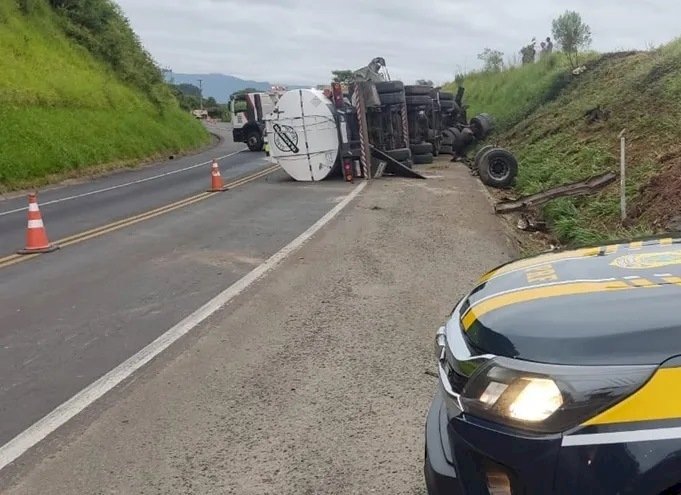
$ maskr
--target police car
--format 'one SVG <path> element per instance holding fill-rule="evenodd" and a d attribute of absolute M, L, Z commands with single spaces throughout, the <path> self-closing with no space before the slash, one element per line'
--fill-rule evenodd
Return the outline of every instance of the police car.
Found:
<path fill-rule="evenodd" d="M 474 289 L 458 303 L 446 325 L 436 333 L 439 385 L 426 422 L 425 476 L 429 495 L 489 494 L 494 495 L 540 494 L 659 495 L 681 494 L 681 240 L 659 238 L 546 254 L 509 263 L 484 275 Z"/>

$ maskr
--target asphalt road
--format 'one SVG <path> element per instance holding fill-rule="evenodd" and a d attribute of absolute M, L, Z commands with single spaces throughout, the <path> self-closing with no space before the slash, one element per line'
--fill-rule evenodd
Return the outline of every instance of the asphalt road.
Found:
<path fill-rule="evenodd" d="M 334 181 L 311 185 L 292 182 L 281 170 L 223 193 L 213 194 L 193 204 L 35 258 L 0 269 L 0 446 L 49 412 L 132 355 L 281 248 L 329 211 L 350 189 L 344 182 Z M 49 233 L 55 239 L 132 215 L 202 192 L 209 184 L 209 166 L 200 166 L 176 174 L 40 207 Z M 59 188 L 40 194 L 41 201 L 57 200 L 177 170 L 243 148 L 228 141 L 216 149 L 158 166 L 99 179 L 91 183 Z M 221 160 L 222 176 L 232 177 L 259 170 L 268 164 L 261 156 L 246 151 Z M 26 215 L 23 211 L 0 216 L 1 251 L 11 253 L 23 237 L 24 226 L 17 225 Z M 0 213 L 21 206 L 20 200 L 0 201 Z"/>
<path fill-rule="evenodd" d="M 53 241 L 138 214 L 191 196 L 206 191 L 210 184 L 210 160 L 224 157 L 218 161 L 224 181 L 254 172 L 268 165 L 265 154 L 249 152 L 244 143 L 232 143 L 231 128 L 224 124 L 209 126 L 210 131 L 222 136 L 223 140 L 216 146 L 197 154 L 154 164 L 135 170 L 128 170 L 77 184 L 50 188 L 39 192 L 38 197 L 41 212 L 50 240 Z M 23 247 L 27 218 L 27 199 L 24 195 L 0 201 L 0 257 L 8 255 Z"/>
<path fill-rule="evenodd" d="M 446 320 L 454 305 L 480 275 L 513 254 L 478 180 L 464 167 L 444 160 L 422 169 L 432 177 L 426 181 L 390 178 L 373 181 L 327 225 L 275 269 L 194 329 L 189 335 L 91 407 L 0 476 L 2 495 L 67 494 L 260 495 L 426 495 L 423 477 L 424 420 L 436 386 L 433 340 L 437 327 Z M 254 183 L 234 192 L 233 204 L 226 195 L 201 203 L 200 211 L 184 211 L 175 221 L 115 240 L 98 239 L 92 247 L 134 263 L 114 275 L 89 261 L 81 277 L 88 286 L 79 290 L 76 280 L 67 285 L 84 303 L 72 309 L 67 300 L 58 316 L 64 321 L 43 332 L 15 333 L 15 341 L 28 347 L 30 338 L 42 338 L 40 348 L 53 347 L 62 358 L 31 368 L 46 375 L 56 365 L 71 367 L 70 374 L 93 368 L 92 359 L 113 361 L 120 348 L 150 337 L 157 320 L 177 318 L 185 298 L 197 301 L 203 285 L 213 286 L 231 280 L 232 274 L 262 257 L 263 253 L 292 234 L 300 214 L 302 224 L 321 213 L 326 203 L 353 188 L 340 182 L 309 185 L 275 181 Z M 224 214 L 206 225 L 217 231 L 198 242 L 184 238 L 174 247 L 167 236 L 212 211 Z M 89 304 L 111 298 L 114 307 L 130 296 L 117 294 L 116 284 L 124 284 L 139 297 L 131 299 L 126 313 L 108 314 Z M 71 274 L 77 274 L 78 252 L 87 259 L 85 244 L 74 249 Z M 69 351 L 61 337 L 78 332 Z M 144 247 L 160 251 L 149 257 L 139 250 Z M 266 196 L 272 205 L 259 207 Z M 101 337 L 88 346 L 86 338 Z M 80 322 L 75 331 L 67 322 Z"/>

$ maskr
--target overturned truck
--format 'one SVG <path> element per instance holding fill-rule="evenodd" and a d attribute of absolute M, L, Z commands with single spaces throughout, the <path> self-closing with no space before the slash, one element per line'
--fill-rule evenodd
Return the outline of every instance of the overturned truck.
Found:
<path fill-rule="evenodd" d="M 430 86 L 418 85 L 405 85 L 400 81 L 392 81 L 381 72 L 386 68 L 383 59 L 376 58 L 366 67 L 354 72 L 355 81 L 345 85 L 336 82 L 323 89 L 300 89 L 289 91 L 281 95 L 276 107 L 266 120 L 266 135 L 271 161 L 277 163 L 294 179 L 300 181 L 319 181 L 334 175 L 342 175 L 348 180 L 387 174 L 416 177 L 421 176 L 412 169 L 417 165 L 432 163 L 435 156 L 441 153 L 463 156 L 467 147 L 489 135 L 493 127 L 491 118 L 485 114 L 479 115 L 468 122 L 463 101 L 463 87 L 456 95 Z"/>

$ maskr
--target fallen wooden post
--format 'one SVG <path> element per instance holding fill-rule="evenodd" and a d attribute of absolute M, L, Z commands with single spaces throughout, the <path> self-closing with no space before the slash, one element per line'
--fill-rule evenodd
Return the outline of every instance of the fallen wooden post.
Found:
<path fill-rule="evenodd" d="M 606 173 L 592 177 L 588 179 L 573 183 L 561 185 L 538 193 L 522 197 L 516 200 L 499 202 L 495 206 L 495 212 L 501 214 L 509 213 L 541 205 L 551 200 L 561 197 L 567 197 L 587 195 L 595 192 L 605 187 L 615 181 L 618 176 L 610 171 Z"/>

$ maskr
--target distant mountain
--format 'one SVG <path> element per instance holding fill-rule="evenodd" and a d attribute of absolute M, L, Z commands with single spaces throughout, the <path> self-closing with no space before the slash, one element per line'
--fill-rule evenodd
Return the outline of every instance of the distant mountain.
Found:
<path fill-rule="evenodd" d="M 230 95 L 237 91 L 247 88 L 254 88 L 261 91 L 270 89 L 271 85 L 269 82 L 262 82 L 250 80 L 244 80 L 233 76 L 221 74 L 193 74 L 167 73 L 167 79 L 175 84 L 191 84 L 197 86 L 199 85 L 198 79 L 202 79 L 203 93 L 204 98 L 212 97 L 220 103 L 225 103 L 229 101 Z M 293 89 L 301 87 L 290 85 L 288 89 Z"/>

